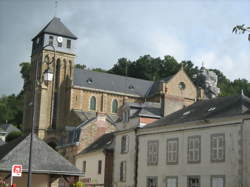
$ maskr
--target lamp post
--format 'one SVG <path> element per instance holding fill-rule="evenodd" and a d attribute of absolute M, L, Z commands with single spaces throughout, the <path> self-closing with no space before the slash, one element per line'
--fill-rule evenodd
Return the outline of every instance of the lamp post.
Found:
<path fill-rule="evenodd" d="M 52 60 L 47 62 L 45 62 L 48 66 L 48 68 L 44 71 L 42 76 L 43 78 L 43 79 L 39 81 L 38 78 L 38 61 L 36 64 L 35 76 L 34 87 L 34 91 L 33 96 L 34 94 L 33 101 L 33 111 L 32 122 L 30 140 L 29 154 L 29 158 L 28 177 L 28 182 L 27 187 L 32 187 L 32 158 L 33 140 L 34 129 L 36 117 L 36 104 L 37 106 L 36 92 L 37 86 L 42 83 L 43 80 L 48 81 L 52 81 L 54 80 L 53 76 L 53 72 L 49 69 L 49 65 L 55 62 L 55 46 L 54 48 L 53 44 L 46 44 L 41 50 L 45 49 L 47 47 L 52 47 L 53 49 L 54 55 Z M 52 94 L 52 102 L 53 100 L 53 92 Z M 52 84 L 52 88 L 54 87 Z M 52 104 L 53 106 L 53 103 Z"/>

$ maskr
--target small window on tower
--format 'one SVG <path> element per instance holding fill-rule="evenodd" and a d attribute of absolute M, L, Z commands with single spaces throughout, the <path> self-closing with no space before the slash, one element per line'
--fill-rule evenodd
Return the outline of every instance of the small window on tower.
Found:
<path fill-rule="evenodd" d="M 67 40 L 67 48 L 71 48 L 71 40 Z"/>
<path fill-rule="evenodd" d="M 53 36 L 49 36 L 49 45 L 53 45 Z"/>

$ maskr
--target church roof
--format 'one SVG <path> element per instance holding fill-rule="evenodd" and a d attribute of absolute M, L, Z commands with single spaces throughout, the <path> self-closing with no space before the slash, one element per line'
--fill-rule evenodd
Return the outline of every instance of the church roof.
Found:
<path fill-rule="evenodd" d="M 38 138 L 35 134 L 33 137 L 33 147 L 32 168 L 32 172 L 35 173 L 51 174 L 64 175 L 68 175 L 79 176 L 83 173 L 73 165 L 43 141 Z M 30 143 L 30 135 L 22 136 L 10 142 L 0 146 L 0 171 L 5 171 L 10 172 L 13 164 L 22 164 L 24 172 L 28 172 L 29 151 Z"/>
<path fill-rule="evenodd" d="M 37 37 L 39 35 L 43 33 L 54 34 L 56 35 L 68 37 L 73 39 L 77 39 L 77 38 L 65 25 L 61 22 L 60 18 L 54 17 L 39 33 L 39 34 L 35 35 L 37 36 L 33 38 L 33 39 Z"/>
<path fill-rule="evenodd" d="M 161 126 L 178 124 L 182 123 L 198 121 L 202 121 L 212 119 L 218 118 L 235 116 L 242 115 L 250 115 L 250 98 L 247 97 L 243 95 L 239 95 L 237 96 L 233 96 L 219 97 L 214 99 L 202 100 L 195 103 L 187 107 L 169 115 L 150 124 L 149 124 L 143 128 L 157 127 Z"/>
<path fill-rule="evenodd" d="M 124 94 L 136 95 L 141 97 L 145 97 L 153 84 L 153 82 L 151 81 L 139 79 L 128 77 L 118 75 L 92 71 L 79 69 L 76 68 L 74 74 L 74 83 L 73 81 L 74 86 L 76 86 L 88 88 L 92 89 L 109 91 L 114 92 L 118 92 Z"/>

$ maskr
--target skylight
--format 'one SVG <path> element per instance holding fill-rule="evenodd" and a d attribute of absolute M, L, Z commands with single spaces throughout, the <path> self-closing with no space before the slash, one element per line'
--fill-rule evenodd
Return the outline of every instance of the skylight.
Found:
<path fill-rule="evenodd" d="M 208 109 L 208 112 L 213 111 L 217 108 L 216 107 L 212 107 Z"/>
<path fill-rule="evenodd" d="M 188 112 L 184 112 L 183 115 L 184 116 L 185 116 L 191 113 L 191 111 L 186 111 Z"/>

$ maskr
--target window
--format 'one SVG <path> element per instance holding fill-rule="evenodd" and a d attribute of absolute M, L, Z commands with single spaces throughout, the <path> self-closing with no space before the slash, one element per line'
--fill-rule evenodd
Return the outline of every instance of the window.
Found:
<path fill-rule="evenodd" d="M 90 105 L 89 109 L 92 110 L 96 110 L 96 99 L 93 95 L 90 100 Z"/>
<path fill-rule="evenodd" d="M 125 123 L 129 122 L 129 116 L 130 112 L 129 109 L 127 109 L 123 111 L 123 122 Z"/>
<path fill-rule="evenodd" d="M 178 138 L 174 138 L 172 139 L 168 139 L 167 142 L 167 164 L 177 164 L 178 162 Z"/>
<path fill-rule="evenodd" d="M 125 135 L 121 137 L 121 153 L 127 153 L 128 151 L 129 146 L 129 142 L 128 135 Z"/>
<path fill-rule="evenodd" d="M 67 40 L 67 48 L 71 48 L 71 40 Z"/>
<path fill-rule="evenodd" d="M 82 170 L 83 173 L 86 173 L 86 161 L 83 161 L 83 165 Z"/>
<path fill-rule="evenodd" d="M 225 187 L 225 177 L 223 176 L 211 176 L 211 187 Z"/>
<path fill-rule="evenodd" d="M 200 153 L 201 155 L 201 148 L 200 143 L 201 145 L 201 140 L 200 136 L 190 136 L 192 137 L 188 137 L 188 162 L 191 163 L 196 163 L 200 162 L 201 157 Z"/>
<path fill-rule="evenodd" d="M 102 160 L 98 160 L 98 174 L 101 174 L 102 168 Z"/>
<path fill-rule="evenodd" d="M 148 165 L 157 165 L 158 163 L 158 156 L 159 142 L 156 140 L 152 141 L 149 141 L 148 144 L 148 156 L 147 161 Z"/>
<path fill-rule="evenodd" d="M 53 36 L 49 36 L 49 45 L 53 45 Z"/>
<path fill-rule="evenodd" d="M 121 182 L 125 182 L 126 180 L 126 161 L 122 161 L 120 164 L 120 180 Z"/>
<path fill-rule="evenodd" d="M 170 176 L 172 177 L 166 177 L 166 187 L 178 187 L 178 177 L 174 177 Z"/>
<path fill-rule="evenodd" d="M 147 177 L 147 182 L 146 180 L 147 185 L 145 186 L 150 187 L 157 187 L 157 177 L 155 176 L 151 177 L 153 176 L 149 177 Z"/>
<path fill-rule="evenodd" d="M 112 113 L 117 113 L 118 107 L 118 103 L 116 99 L 115 98 L 112 102 Z"/>
<path fill-rule="evenodd" d="M 62 47 L 62 42 L 57 42 L 58 46 L 58 47 Z"/>
<path fill-rule="evenodd" d="M 190 176 L 187 178 L 188 182 L 187 180 L 188 186 L 189 187 L 200 187 L 200 177 L 198 176 Z"/>
<path fill-rule="evenodd" d="M 215 134 L 211 135 L 211 161 L 214 162 L 220 162 L 225 161 L 225 135 L 223 134 Z"/>

